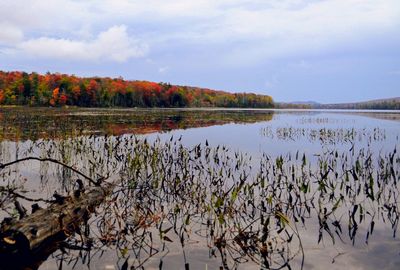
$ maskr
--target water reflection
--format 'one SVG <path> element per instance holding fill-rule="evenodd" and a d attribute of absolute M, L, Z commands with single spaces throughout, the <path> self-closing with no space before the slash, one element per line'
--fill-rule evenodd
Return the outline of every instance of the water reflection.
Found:
<path fill-rule="evenodd" d="M 273 116 L 273 111 L 251 111 L 229 110 L 178 110 L 166 109 L 160 110 L 133 109 L 129 110 L 123 109 L 63 109 L 51 108 L 47 109 L 39 108 L 0 108 L 0 139 L 13 141 L 18 140 L 37 140 L 41 138 L 62 138 L 78 136 L 84 134 L 89 135 L 93 134 L 98 135 L 120 135 L 129 133 L 134 134 L 144 134 L 169 131 L 177 129 L 183 129 L 204 127 L 234 123 L 253 123 L 263 121 L 270 121 Z"/>
<path fill-rule="evenodd" d="M 400 159 L 398 151 L 398 126 L 376 120 L 362 121 L 355 116 L 332 117 L 328 114 L 305 115 L 281 113 L 266 121 L 266 116 L 257 116 L 262 122 L 251 124 L 234 124 L 187 130 L 178 130 L 159 135 L 159 141 L 151 136 L 133 137 L 129 135 L 114 136 L 106 135 L 87 135 L 45 138 L 13 142 L 3 140 L 1 144 L 1 164 L 28 156 L 56 159 L 95 180 L 105 176 L 110 183 L 116 183 L 113 194 L 106 199 L 86 223 L 82 224 L 77 232 L 59 244 L 58 249 L 40 268 L 86 269 L 106 264 L 110 269 L 151 268 L 175 269 L 179 268 L 202 269 L 207 265 L 214 269 L 221 266 L 225 269 L 271 267 L 318 268 L 335 259 L 334 268 L 351 263 L 364 265 L 365 254 L 371 255 L 379 245 L 396 246 L 400 242 L 390 237 L 396 233 L 398 222 L 398 188 Z M 1 199 L 2 215 L 18 218 L 14 202 L 18 201 L 29 209 L 35 203 L 44 208 L 48 206 L 46 201 L 54 200 L 54 192 L 64 195 L 76 192 L 76 179 L 83 177 L 64 166 L 50 162 L 30 161 L 5 168 L 0 171 L 2 184 Z M 258 141 L 265 144 L 275 144 L 275 148 L 247 151 L 246 144 L 253 145 Z M 288 148 L 285 136 L 279 137 L 281 127 L 297 148 Z M 235 135 L 245 143 L 227 145 L 227 139 Z M 379 252 L 380 256 L 391 262 L 397 262 L 392 253 Z M 327 120 L 315 120 L 317 128 L 304 121 L 304 117 Z M 351 136 L 342 136 L 356 123 Z M 307 136 L 321 130 L 314 141 Z M 274 136 L 264 136 L 263 129 L 268 129 Z M 224 143 L 213 138 L 213 129 Z M 175 116 L 176 121 L 188 121 L 182 116 Z M 330 139 L 321 143 L 320 134 Z M 40 202 L 24 200 L 17 194 Z M 373 141 L 374 128 L 379 136 Z M 223 121 L 232 121 L 232 114 Z M 312 148 L 312 155 L 303 147 Z M 85 188 L 94 186 L 85 181 Z M 344 131 L 338 131 L 338 124 Z"/>

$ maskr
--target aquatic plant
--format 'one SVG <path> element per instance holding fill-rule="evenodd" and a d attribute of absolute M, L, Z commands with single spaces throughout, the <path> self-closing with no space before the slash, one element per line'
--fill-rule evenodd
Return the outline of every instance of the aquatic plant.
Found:
<path fill-rule="evenodd" d="M 187 250 L 192 241 L 200 241 L 209 251 L 210 256 L 220 258 L 222 269 L 234 269 L 244 263 L 256 263 L 267 269 L 277 269 L 290 266 L 294 258 L 301 258 L 301 268 L 306 257 L 302 243 L 302 232 L 311 224 L 317 224 L 316 241 L 369 242 L 376 227 L 390 228 L 392 235 L 396 237 L 399 217 L 398 202 L 399 191 L 397 183 L 400 179 L 400 157 L 396 145 L 392 151 L 377 153 L 367 147 L 356 151 L 353 146 L 350 151 L 326 150 L 315 159 L 299 152 L 272 157 L 265 153 L 257 162 L 244 153 L 235 152 L 224 146 L 212 146 L 207 142 L 186 147 L 181 140 L 172 137 L 164 142 L 159 139 L 152 141 L 132 135 L 112 136 L 95 136 L 91 135 L 61 140 L 40 140 L 25 143 L 23 147 L 16 149 L 14 144 L 3 143 L 1 155 L 0 177 L 2 186 L 0 192 L 0 208 L 10 217 L 17 219 L 20 215 L 15 206 L 15 201 L 27 206 L 37 203 L 44 208 L 52 199 L 54 191 L 63 194 L 74 192 L 77 177 L 88 187 L 102 181 L 116 184 L 113 192 L 90 219 L 83 223 L 76 233 L 60 244 L 60 250 L 52 255 L 62 264 L 89 263 L 108 250 L 116 250 L 120 259 L 118 263 L 122 269 L 143 267 L 151 257 L 159 257 L 159 268 L 163 267 L 164 260 L 171 250 L 181 250 L 185 268 L 190 269 Z M 39 173 L 41 181 L 41 196 L 36 199 L 28 189 L 21 164 L 40 162 Z M 17 163 L 5 153 L 16 150 Z"/>

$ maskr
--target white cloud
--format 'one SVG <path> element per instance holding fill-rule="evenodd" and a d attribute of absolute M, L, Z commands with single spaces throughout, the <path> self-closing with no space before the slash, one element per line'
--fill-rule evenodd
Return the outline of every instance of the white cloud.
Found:
<path fill-rule="evenodd" d="M 16 42 L 22 38 L 22 33 L 29 38 L 17 46 L 20 50 L 33 52 L 36 56 L 92 60 L 103 58 L 120 62 L 137 55 L 143 55 L 146 50 L 139 41 L 129 39 L 125 31 L 119 31 L 120 44 L 107 42 L 100 35 L 92 34 L 116 24 L 126 25 L 136 33 L 136 37 L 151 45 L 152 50 L 170 54 L 178 55 L 182 52 L 176 48 L 180 46 L 193 53 L 200 47 L 210 51 L 220 49 L 222 58 L 229 62 L 252 62 L 275 57 L 285 57 L 306 52 L 324 52 L 339 46 L 348 46 L 355 43 L 360 44 L 381 34 L 392 36 L 399 34 L 400 24 L 400 0 L 224 0 L 146 0 L 91 0 L 87 1 L 65 0 L 32 0 L 29 5 L 24 0 L 0 1 L 0 19 L 16 28 L 10 32 L 1 31 L 0 39 Z M 125 52 L 116 52 L 115 46 L 123 47 Z M 96 44 L 103 45 L 104 49 L 99 48 Z M 105 54 L 111 48 L 112 54 Z"/>
<path fill-rule="evenodd" d="M 14 45 L 19 42 L 23 39 L 23 32 L 17 27 L 9 23 L 5 22 L 0 22 L 0 46 L 1 44 L 8 45 Z"/>
<path fill-rule="evenodd" d="M 332 0 L 328 1 L 282 1 L 287 3 L 282 7 L 271 7 L 267 5 L 256 10 L 248 9 L 244 6 L 236 7 L 223 14 L 219 23 L 212 31 L 197 34 L 208 40 L 223 42 L 227 40 L 238 40 L 247 41 L 253 45 L 259 43 L 263 47 L 267 49 L 264 53 L 276 54 L 281 55 L 288 51 L 309 49 L 313 50 L 336 45 L 343 42 L 350 42 L 368 36 L 372 36 L 383 31 L 392 30 L 396 31 L 400 25 L 400 2 L 389 0 L 385 1 L 365 0 Z M 299 6 L 300 2 L 304 4 Z"/>
<path fill-rule="evenodd" d="M 91 20 L 95 20 L 95 13 L 92 6 L 89 1 L 59 0 L 32 0 L 28 1 L 24 0 L 18 0 L 6 1 L 0 1 L 0 18 L 2 21 L 6 21 L 26 31 L 50 32 L 55 31 L 67 31 L 73 27 L 77 27 Z"/>
<path fill-rule="evenodd" d="M 133 57 L 142 57 L 147 53 L 148 49 L 147 45 L 140 41 L 133 38 L 129 37 L 126 26 L 113 26 L 106 31 L 99 34 L 94 40 L 84 41 L 80 40 L 62 39 L 42 37 L 21 42 L 16 48 L 29 56 L 51 58 L 66 60 L 85 60 L 94 61 L 109 60 L 119 62 L 124 62 Z"/>

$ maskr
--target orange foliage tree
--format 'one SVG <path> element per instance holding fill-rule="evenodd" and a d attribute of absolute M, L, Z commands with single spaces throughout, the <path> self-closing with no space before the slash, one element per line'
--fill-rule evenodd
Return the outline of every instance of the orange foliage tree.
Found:
<path fill-rule="evenodd" d="M 44 75 L 14 71 L 10 72 L 0 71 L 0 104 L 25 104 L 41 106 L 61 106 L 65 105 L 88 106 L 92 107 L 97 106 L 104 107 L 108 106 L 151 107 L 249 107 L 269 108 L 275 106 L 270 96 L 245 93 L 238 94 L 195 87 L 172 85 L 168 83 L 158 83 L 146 81 L 127 81 L 120 78 L 84 78 L 56 73 L 48 73 Z"/>

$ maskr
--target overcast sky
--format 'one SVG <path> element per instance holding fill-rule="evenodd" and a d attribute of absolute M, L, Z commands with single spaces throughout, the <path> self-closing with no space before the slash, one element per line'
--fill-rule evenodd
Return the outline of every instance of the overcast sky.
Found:
<path fill-rule="evenodd" d="M 400 96 L 400 0 L 110 0 L 106 1 L 54 0 L 0 0 L 0 70 L 35 71 L 41 73 L 49 71 L 88 76 L 122 77 L 131 80 L 139 79 L 176 84 L 198 86 L 235 92 L 252 92 L 272 95 L 276 101 L 299 101 L 312 100 L 324 103 L 354 101 Z"/>

